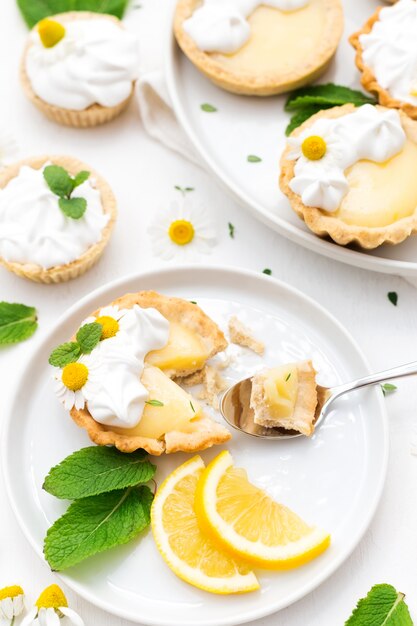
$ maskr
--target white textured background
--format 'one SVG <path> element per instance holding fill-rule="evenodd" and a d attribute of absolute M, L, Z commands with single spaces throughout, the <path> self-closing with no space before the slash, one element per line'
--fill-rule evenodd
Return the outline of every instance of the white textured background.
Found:
<path fill-rule="evenodd" d="M 366 272 L 323 259 L 288 242 L 251 218 L 222 192 L 208 175 L 151 141 L 144 133 L 135 105 L 123 117 L 106 127 L 84 131 L 62 128 L 49 122 L 25 100 L 18 83 L 18 66 L 27 31 L 12 0 L 2 0 L 0 7 L 0 121 L 14 130 L 21 146 L 21 156 L 60 153 L 73 154 L 98 169 L 110 181 L 119 201 L 120 217 L 111 243 L 102 261 L 85 276 L 71 283 L 53 287 L 31 284 L 0 269 L 0 299 L 27 303 L 38 308 L 40 327 L 33 339 L 18 346 L 0 350 L 0 416 L 18 381 L 22 366 L 45 332 L 70 305 L 96 287 L 128 273 L 157 267 L 160 262 L 152 256 L 146 230 L 149 218 L 175 198 L 174 184 L 195 187 L 194 197 L 207 205 L 218 225 L 219 244 L 207 261 L 217 265 L 231 265 L 258 270 L 269 267 L 275 276 L 300 289 L 320 302 L 343 323 L 359 343 L 375 370 L 381 369 L 417 359 L 417 323 L 416 290 L 401 279 Z M 327 583 L 300 602 L 277 615 L 257 622 L 266 626 L 342 626 L 356 602 L 377 582 L 389 582 L 407 594 L 412 616 L 417 619 L 417 458 L 409 455 L 417 406 L 416 380 L 399 382 L 398 392 L 386 399 L 390 418 L 391 452 L 387 485 L 375 519 L 364 539 L 351 557 Z M 19 529 L 7 502 L 4 485 L 0 476 L 0 588 L 9 584 L 22 584 L 31 600 L 35 600 L 41 589 L 54 581 L 54 576 L 32 551 Z M 163 1 L 143 0 L 136 16 L 148 53 L 157 43 L 157 26 L 164 13 Z M 68 592 L 71 605 L 80 612 L 88 626 L 127 626 L 127 622 L 104 613 Z M 387 291 L 398 291 L 399 307 L 394 307 L 387 299 Z M 229 239 L 227 224 L 230 220 L 235 226 L 235 240 Z"/>

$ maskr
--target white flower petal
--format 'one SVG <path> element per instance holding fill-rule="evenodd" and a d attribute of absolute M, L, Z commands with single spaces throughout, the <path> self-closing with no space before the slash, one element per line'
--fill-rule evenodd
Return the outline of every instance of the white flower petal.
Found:
<path fill-rule="evenodd" d="M 63 614 L 67 617 L 74 626 L 85 626 L 84 623 L 83 619 L 73 610 L 68 607 L 61 607 L 60 609 Z"/>
<path fill-rule="evenodd" d="M 40 608 L 38 620 L 39 619 L 40 626 L 60 626 L 60 618 L 54 608 L 49 607 L 48 609 Z"/>
<path fill-rule="evenodd" d="M 38 611 L 37 607 L 33 607 L 27 614 L 22 621 L 20 626 L 33 626 L 34 623 L 35 625 L 35 620 L 37 616 L 38 612 Z"/>

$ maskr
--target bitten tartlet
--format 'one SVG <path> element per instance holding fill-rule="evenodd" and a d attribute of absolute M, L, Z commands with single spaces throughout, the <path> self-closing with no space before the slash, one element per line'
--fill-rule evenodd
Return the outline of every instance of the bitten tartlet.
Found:
<path fill-rule="evenodd" d="M 280 188 L 289 200 L 293 209 L 313 232 L 321 236 L 329 235 L 337 244 L 344 245 L 354 242 L 365 249 L 373 249 L 384 243 L 398 244 L 417 231 L 417 123 L 402 112 L 368 104 L 358 108 L 350 104 L 321 111 L 309 119 L 291 134 L 281 160 Z"/>
<path fill-rule="evenodd" d="M 111 121 L 126 108 L 133 94 L 135 82 L 137 78 L 139 61 L 137 38 L 126 30 L 120 20 L 113 16 L 82 11 L 64 13 L 42 20 L 32 30 L 21 61 L 21 81 L 26 95 L 47 117 L 60 124 L 76 127 L 91 127 Z"/>
<path fill-rule="evenodd" d="M 116 200 L 110 187 L 99 174 L 77 159 L 67 156 L 45 156 L 25 159 L 0 171 L 0 263 L 9 270 L 20 276 L 42 283 L 59 283 L 78 277 L 95 264 L 102 254 L 109 240 L 117 215 Z"/>
<path fill-rule="evenodd" d="M 350 37 L 350 41 L 356 52 L 356 64 L 361 73 L 361 83 L 369 91 L 377 96 L 380 104 L 388 107 L 402 110 L 413 119 L 417 119 L 416 37 L 417 29 L 417 9 L 415 0 L 400 0 L 391 6 L 378 8 L 361 29 Z"/>
<path fill-rule="evenodd" d="M 179 380 L 203 369 L 208 359 L 228 347 L 224 335 L 214 322 L 195 304 L 182 299 L 165 296 L 152 291 L 144 291 L 125 295 L 93 313 L 80 327 L 70 343 L 63 344 L 53 351 L 49 363 L 55 367 L 56 392 L 76 424 L 85 429 L 93 442 L 99 445 L 113 445 L 123 452 L 130 452 L 142 448 L 154 455 L 179 451 L 194 452 L 228 441 L 231 436 L 228 430 L 205 414 L 198 401 L 179 385 Z"/>
<path fill-rule="evenodd" d="M 175 36 L 183 51 L 198 69 L 220 87 L 232 92 L 245 95 L 268 96 L 292 90 L 312 82 L 325 71 L 334 55 L 342 36 L 344 23 L 342 6 L 340 0 L 283 0 L 265 1 L 230 0 L 222 2 L 215 0 L 178 0 L 174 21 Z"/>

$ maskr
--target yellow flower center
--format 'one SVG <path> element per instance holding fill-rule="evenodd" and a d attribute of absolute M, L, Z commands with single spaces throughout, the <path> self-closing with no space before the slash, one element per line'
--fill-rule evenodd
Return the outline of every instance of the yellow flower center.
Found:
<path fill-rule="evenodd" d="M 37 29 L 42 43 L 45 48 L 52 48 L 63 39 L 66 33 L 65 27 L 60 23 L 54 20 L 48 19 L 44 19 L 39 22 Z"/>
<path fill-rule="evenodd" d="M 88 379 L 88 369 L 83 363 L 75 362 L 66 365 L 63 369 L 62 374 L 62 381 L 65 386 L 69 389 L 73 391 L 77 391 L 84 386 Z"/>
<path fill-rule="evenodd" d="M 20 595 L 24 594 L 23 588 L 17 585 L 12 585 L 14 586 L 9 586 L 2 589 L 0 589 L 0 601 L 5 599 L 8 598 L 14 598 Z"/>
<path fill-rule="evenodd" d="M 112 317 L 108 316 L 98 317 L 95 321 L 102 325 L 102 329 L 101 340 L 107 339 L 115 336 L 119 330 L 119 324 L 117 320 Z"/>
<path fill-rule="evenodd" d="M 66 597 L 64 593 L 58 585 L 54 584 L 45 589 L 41 594 L 38 599 L 36 603 L 37 609 L 44 608 L 49 608 L 58 609 L 61 607 L 68 607 L 68 603 Z"/>
<path fill-rule="evenodd" d="M 172 242 L 178 245 L 184 245 L 188 244 L 193 240 L 195 232 L 194 228 L 191 222 L 184 220 L 177 220 L 171 223 L 168 233 L 170 238 Z"/>
<path fill-rule="evenodd" d="M 303 155 L 308 159 L 313 161 L 322 159 L 327 151 L 327 145 L 325 141 L 322 137 L 318 136 L 310 136 L 304 140 L 301 147 Z"/>

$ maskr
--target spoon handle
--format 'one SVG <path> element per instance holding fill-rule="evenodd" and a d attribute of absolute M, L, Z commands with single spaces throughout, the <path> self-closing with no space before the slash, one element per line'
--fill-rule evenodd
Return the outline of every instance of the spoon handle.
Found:
<path fill-rule="evenodd" d="M 343 385 L 332 388 L 332 397 L 335 398 L 347 392 L 351 391 L 390 380 L 409 376 L 413 375 L 417 375 L 417 362 L 414 362 L 384 371 L 364 377 Z"/>

